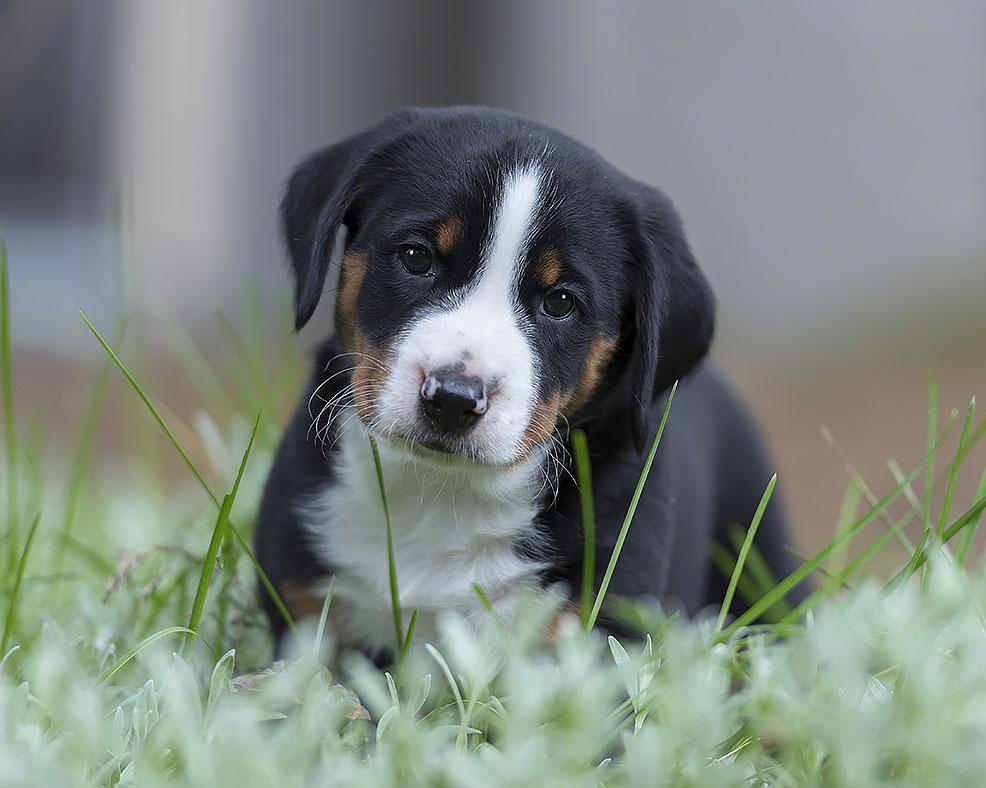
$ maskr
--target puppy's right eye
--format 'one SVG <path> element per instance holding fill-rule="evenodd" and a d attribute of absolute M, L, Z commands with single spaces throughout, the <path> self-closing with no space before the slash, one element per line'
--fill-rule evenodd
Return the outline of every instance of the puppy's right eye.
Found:
<path fill-rule="evenodd" d="M 417 276 L 424 276 L 430 274 L 433 264 L 433 258 L 431 252 L 423 246 L 407 245 L 402 247 L 399 252 L 400 259 L 403 266 L 410 274 Z"/>

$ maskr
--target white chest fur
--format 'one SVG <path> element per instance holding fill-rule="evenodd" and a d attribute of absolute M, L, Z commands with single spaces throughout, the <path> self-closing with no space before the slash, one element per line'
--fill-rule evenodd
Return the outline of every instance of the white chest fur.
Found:
<path fill-rule="evenodd" d="M 544 489 L 540 454 L 509 470 L 490 470 L 442 464 L 441 460 L 424 460 L 395 447 L 379 446 L 392 525 L 400 599 L 405 625 L 413 609 L 419 610 L 416 639 L 435 639 L 435 615 L 446 610 L 469 616 L 482 614 L 482 606 L 472 586 L 478 583 L 502 615 L 508 613 L 518 593 L 534 585 L 543 565 L 516 554 L 516 539 L 532 535 L 534 518 Z M 303 515 L 316 552 L 337 576 L 331 619 L 337 635 L 344 644 L 370 649 L 392 647 L 394 639 L 385 520 L 370 444 L 358 419 L 350 419 L 342 434 L 334 462 L 334 480 L 304 505 Z"/>

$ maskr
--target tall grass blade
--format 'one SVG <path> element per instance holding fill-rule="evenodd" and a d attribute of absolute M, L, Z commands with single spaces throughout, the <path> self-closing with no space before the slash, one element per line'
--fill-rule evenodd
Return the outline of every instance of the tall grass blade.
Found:
<path fill-rule="evenodd" d="M 209 403 L 219 412 L 234 412 L 239 409 L 247 409 L 246 403 L 229 393 L 191 335 L 174 315 L 161 311 L 163 337 L 171 351 L 175 356 L 186 377 L 204 401 Z"/>
<path fill-rule="evenodd" d="M 768 565 L 765 559 L 754 542 L 749 549 L 744 570 L 744 576 L 748 575 L 754 586 L 760 589 L 759 595 L 752 599 L 747 598 L 748 604 L 753 602 L 776 585 L 777 579 Z M 729 530 L 730 541 L 737 555 L 747 534 L 743 529 L 735 526 Z M 785 600 L 781 600 L 775 608 L 768 612 L 772 615 L 778 615 L 789 611 L 790 607 Z M 730 577 L 732 570 L 732 564 L 725 576 Z"/>
<path fill-rule="evenodd" d="M 255 391 L 263 409 L 273 412 L 275 404 L 270 390 L 247 348 L 242 341 L 232 323 L 222 310 L 217 309 L 215 313 L 221 329 L 239 361 L 247 377 Z"/>
<path fill-rule="evenodd" d="M 25 571 L 41 516 L 39 512 L 35 517 L 29 530 L 18 562 L 15 577 L 8 604 L 8 608 L 3 631 L 2 639 L 0 639 L 0 654 L 6 653 L 10 637 L 12 633 L 15 620 L 17 603 Z"/>
<path fill-rule="evenodd" d="M 224 496 L 204 560 L 189 619 L 188 628 L 195 632 L 199 631 L 211 580 L 220 549 L 227 532 L 231 511 L 253 446 L 261 418 L 258 414 L 230 493 Z M 182 648 L 183 652 L 190 640 L 186 637 Z"/>
<path fill-rule="evenodd" d="M 99 416 L 113 364 L 111 359 L 107 357 L 101 365 L 83 418 L 78 445 L 70 476 L 62 525 L 58 557 L 59 564 L 63 554 L 63 548 L 70 540 L 82 484 L 89 469 L 89 459 L 91 455 Z M 113 344 L 117 346 L 123 341 L 128 320 L 123 316 L 118 322 L 113 334 Z"/>
<path fill-rule="evenodd" d="M 400 651 L 398 665 L 403 665 L 411 648 L 418 618 L 418 608 L 413 608 L 407 630 L 405 634 L 404 641 Z"/>
<path fill-rule="evenodd" d="M 371 434 L 369 440 L 373 457 L 385 521 L 387 546 L 388 570 L 396 648 L 395 655 L 400 655 L 403 649 L 404 642 L 401 605 L 399 591 L 392 525 L 386 494 L 385 485 L 378 446 Z"/>
<path fill-rule="evenodd" d="M 846 531 L 781 581 L 757 602 L 733 621 L 716 639 L 720 642 L 726 641 L 738 630 L 755 620 L 804 580 L 845 543 L 881 514 L 901 493 L 906 485 L 911 483 L 923 470 L 927 457 L 910 475 L 889 493 L 873 508 L 849 527 Z M 892 536 L 892 532 L 887 533 Z"/>
<path fill-rule="evenodd" d="M 677 380 L 670 389 L 660 424 L 639 478 L 626 515 L 605 572 L 588 621 L 585 626 L 587 631 L 592 629 L 597 619 L 605 597 L 642 493 L 660 444 L 678 384 Z"/>
<path fill-rule="evenodd" d="M 153 633 L 142 640 L 135 646 L 129 650 L 111 666 L 101 673 L 97 682 L 97 687 L 104 684 L 131 661 L 141 652 L 156 641 L 173 634 L 184 634 L 196 637 L 206 645 L 212 654 L 214 659 L 218 658 L 216 651 L 210 643 L 198 633 L 183 626 L 171 626 Z"/>
<path fill-rule="evenodd" d="M 587 627 L 591 611 L 595 586 L 595 566 L 596 556 L 595 517 L 593 499 L 591 468 L 586 432 L 579 428 L 575 428 L 572 433 L 572 441 L 577 484 L 579 491 L 583 528 L 583 547 L 582 580 L 580 613 L 582 625 Z"/>
<path fill-rule="evenodd" d="M 316 662 L 320 659 L 322 644 L 327 624 L 328 616 L 332 601 L 336 582 L 336 575 L 333 574 L 330 579 L 321 610 L 313 646 L 313 655 Z"/>
<path fill-rule="evenodd" d="M 851 525 L 855 521 L 862 494 L 858 477 L 854 476 L 846 488 L 840 508 L 836 524 L 835 533 L 836 538 L 842 535 Z M 846 564 L 849 543 L 847 542 L 837 551 L 832 554 L 828 568 L 830 573 L 837 574 L 842 571 Z"/>
<path fill-rule="evenodd" d="M 930 532 L 932 526 L 931 517 L 931 511 L 935 465 L 935 461 L 932 450 L 937 441 L 937 413 L 938 409 L 937 380 L 933 371 L 928 372 L 928 400 L 926 453 L 930 458 L 926 466 L 925 472 L 923 506 L 925 530 Z"/>
<path fill-rule="evenodd" d="M 146 394 L 131 372 L 82 311 L 79 311 L 81 318 L 137 394 L 161 430 L 165 433 L 169 440 L 176 449 L 193 476 L 217 508 L 221 507 L 221 502 L 212 490 L 157 409 Z"/>
<path fill-rule="evenodd" d="M 743 543 L 741 547 L 720 608 L 715 627 L 715 632 L 721 631 L 733 600 L 739 578 L 742 573 L 749 552 L 754 540 L 767 506 L 773 494 L 777 480 L 776 472 L 769 481 L 758 505 Z"/>
<path fill-rule="evenodd" d="M 710 547 L 710 558 L 724 578 L 731 578 L 737 561 L 736 556 L 727 548 L 718 542 L 713 542 Z M 747 605 L 754 604 L 769 588 L 760 587 L 746 572 L 739 576 L 737 590 L 741 597 Z"/>
<path fill-rule="evenodd" d="M 134 390 L 144 404 L 159 427 L 165 434 L 195 479 L 217 509 L 221 508 L 221 503 L 172 431 L 130 371 L 84 314 L 80 311 L 81 318 Z M 294 620 L 276 589 L 257 560 L 253 550 L 231 520 L 228 524 L 229 530 L 252 564 L 265 590 L 271 598 L 292 634 L 298 632 Z"/>
<path fill-rule="evenodd" d="M 8 571 L 13 568 L 17 546 L 17 447 L 14 420 L 14 405 L 12 383 L 8 256 L 6 242 L 0 238 L 0 381 L 2 381 L 7 469 L 7 523 Z"/>
<path fill-rule="evenodd" d="M 955 457 L 951 465 L 949 478 L 941 511 L 939 517 L 936 533 L 940 537 L 948 519 L 952 501 L 957 481 L 959 470 L 964 459 L 966 443 L 969 437 L 976 406 L 976 399 L 974 395 L 969 402 L 963 427 Z"/>
<path fill-rule="evenodd" d="M 977 500 L 965 513 L 949 526 L 944 531 L 940 537 L 936 537 L 935 543 L 947 543 L 958 533 L 971 525 L 978 523 L 986 507 L 986 496 Z M 928 546 L 920 544 L 918 549 L 908 564 L 897 573 L 886 586 L 887 591 L 893 590 L 910 577 L 913 573 L 926 564 L 930 556 Z"/>
<path fill-rule="evenodd" d="M 981 515 L 972 525 L 963 532 L 963 536 L 956 554 L 956 557 L 961 566 L 965 566 L 981 522 Z M 986 468 L 984 468 L 975 496 L 974 500 L 979 500 L 986 497 Z"/>
<path fill-rule="evenodd" d="M 473 582 L 472 588 L 477 597 L 486 611 L 493 619 L 497 624 L 502 626 L 502 621 L 495 609 L 491 600 L 488 595 L 479 583 Z"/>

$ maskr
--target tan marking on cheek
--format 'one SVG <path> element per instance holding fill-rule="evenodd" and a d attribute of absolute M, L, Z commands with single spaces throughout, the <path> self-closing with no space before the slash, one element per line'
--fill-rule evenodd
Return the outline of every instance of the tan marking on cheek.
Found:
<path fill-rule="evenodd" d="M 546 643 L 551 644 L 557 643 L 560 638 L 562 631 L 562 626 L 569 620 L 577 622 L 580 620 L 580 606 L 571 601 L 564 603 L 560 609 L 555 613 L 549 621 L 543 636 Z"/>
<path fill-rule="evenodd" d="M 562 267 L 561 258 L 557 250 L 552 248 L 547 250 L 540 255 L 536 264 L 535 270 L 540 285 L 544 288 L 549 288 L 555 285 L 559 281 L 562 271 Z"/>
<path fill-rule="evenodd" d="M 385 352 L 373 345 L 358 329 L 354 329 L 354 351 L 359 354 L 352 376 L 352 382 L 354 390 L 354 401 L 359 415 L 366 421 L 372 420 L 375 414 L 377 398 L 385 382 L 387 358 Z"/>
<path fill-rule="evenodd" d="M 589 401 L 595 393 L 602 377 L 616 349 L 617 344 L 616 340 L 597 336 L 593 341 L 587 354 L 579 379 L 573 389 L 565 394 L 561 406 L 562 411 L 567 416 L 573 415 Z"/>
<path fill-rule="evenodd" d="M 366 253 L 348 253 L 343 256 L 336 305 L 336 329 L 344 347 L 348 351 L 356 350 L 355 343 L 355 324 L 356 308 L 359 295 L 366 273 L 368 262 Z"/>
<path fill-rule="evenodd" d="M 518 456 L 521 460 L 527 457 L 534 448 L 548 439 L 554 430 L 558 419 L 559 413 L 560 394 L 556 393 L 545 400 L 540 401 L 533 411 L 526 430 L 518 444 Z"/>
<path fill-rule="evenodd" d="M 439 224 L 436 230 L 435 238 L 436 248 L 441 255 L 446 257 L 450 256 L 461 239 L 463 230 L 462 221 L 458 216 L 450 216 Z"/>

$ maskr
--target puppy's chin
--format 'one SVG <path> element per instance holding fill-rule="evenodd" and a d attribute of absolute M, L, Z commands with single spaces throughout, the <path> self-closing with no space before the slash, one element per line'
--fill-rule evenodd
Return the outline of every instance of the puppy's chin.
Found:
<path fill-rule="evenodd" d="M 537 453 L 538 445 L 524 452 L 515 449 L 506 459 L 496 456 L 468 438 L 450 438 L 420 430 L 402 430 L 396 427 L 387 429 L 369 425 L 360 417 L 361 428 L 396 458 L 407 462 L 420 464 L 443 471 L 456 470 L 483 475 L 487 475 L 510 471 L 530 460 Z"/>

